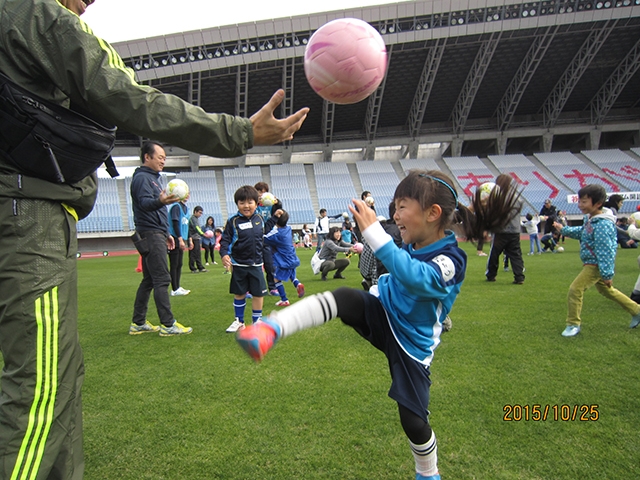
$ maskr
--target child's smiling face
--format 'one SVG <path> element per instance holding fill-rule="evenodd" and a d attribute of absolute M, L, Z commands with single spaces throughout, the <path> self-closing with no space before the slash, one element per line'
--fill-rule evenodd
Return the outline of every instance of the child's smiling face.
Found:
<path fill-rule="evenodd" d="M 247 217 L 251 217 L 255 211 L 257 207 L 257 203 L 252 199 L 248 199 L 246 200 L 240 200 L 237 205 L 239 211 L 243 216 Z"/>

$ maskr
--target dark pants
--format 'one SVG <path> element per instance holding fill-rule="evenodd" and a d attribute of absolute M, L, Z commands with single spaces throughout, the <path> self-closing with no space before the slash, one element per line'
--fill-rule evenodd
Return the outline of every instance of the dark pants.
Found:
<path fill-rule="evenodd" d="M 487 264 L 486 277 L 489 281 L 496 278 L 499 265 L 499 257 L 503 252 L 509 259 L 514 276 L 514 281 L 519 282 L 524 281 L 525 277 L 523 272 L 524 268 L 524 264 L 522 256 L 519 233 L 494 233 Z"/>
<path fill-rule="evenodd" d="M 189 252 L 189 267 L 191 271 L 198 271 L 205 270 L 201 260 L 201 240 L 198 238 L 193 238 L 192 236 L 193 248 Z"/>
<path fill-rule="evenodd" d="M 171 280 L 171 286 L 172 290 L 176 290 L 180 287 L 181 283 L 181 275 L 183 264 L 184 252 L 176 242 L 176 248 L 169 251 L 169 268 Z"/>
<path fill-rule="evenodd" d="M 331 271 L 336 270 L 335 276 L 339 276 L 350 264 L 350 260 L 346 258 L 338 259 L 334 261 L 326 260 L 322 263 L 321 268 L 321 273 L 323 278 L 326 278 L 328 272 Z"/>
<path fill-rule="evenodd" d="M 388 360 L 392 382 L 388 395 L 398 403 L 401 424 L 408 438 L 416 444 L 425 444 L 430 440 L 432 431 L 428 419 L 428 408 L 431 382 L 429 368 L 409 357 L 396 341 L 389 325 L 386 313 L 379 299 L 363 291 L 342 287 L 332 292 L 338 308 L 338 317 L 346 324 L 353 328 L 376 348 L 385 353 Z"/>
<path fill-rule="evenodd" d="M 153 289 L 157 312 L 162 324 L 168 327 L 173 326 L 174 318 L 171 308 L 168 289 L 171 281 L 168 264 L 166 236 L 163 232 L 155 231 L 138 232 L 145 241 L 148 252 L 142 255 L 143 273 L 143 278 L 137 291 L 134 307 L 132 322 L 141 325 L 145 323 L 150 295 Z"/>
<path fill-rule="evenodd" d="M 27 198 L 14 199 L 0 196 L 0 323 L 0 351 L 4 361 L 0 385 L 0 478 L 79 479 L 83 478 L 82 414 L 81 389 L 84 376 L 83 356 L 78 337 L 77 322 L 77 248 L 76 221 L 58 202 Z"/>
<path fill-rule="evenodd" d="M 264 269 L 266 274 L 267 284 L 270 291 L 276 289 L 274 277 L 274 268 L 273 261 L 272 252 L 270 247 L 265 245 L 263 252 L 263 261 Z"/>
<path fill-rule="evenodd" d="M 205 263 L 209 263 L 209 262 L 213 263 L 215 261 L 214 254 L 215 250 L 215 246 L 212 242 L 211 244 L 205 245 L 202 246 L 204 250 L 204 255 Z"/>

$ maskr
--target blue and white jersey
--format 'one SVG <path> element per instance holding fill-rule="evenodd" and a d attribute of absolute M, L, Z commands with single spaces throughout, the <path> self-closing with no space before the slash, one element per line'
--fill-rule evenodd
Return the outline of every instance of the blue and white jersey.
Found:
<path fill-rule="evenodd" d="M 261 266 L 263 263 L 263 254 L 264 244 L 263 240 L 264 230 L 264 224 L 260 216 L 254 212 L 250 218 L 246 217 L 239 212 L 229 218 L 225 226 L 220 242 L 220 256 L 230 255 L 232 264 L 238 266 Z"/>
<path fill-rule="evenodd" d="M 379 276 L 377 289 L 373 288 L 371 294 L 377 294 L 385 309 L 390 326 L 396 340 L 406 354 L 426 366 L 430 365 L 434 351 L 440 342 L 442 323 L 450 311 L 459 292 L 465 276 L 467 257 L 465 252 L 459 248 L 454 233 L 448 230 L 445 237 L 432 244 L 415 251 L 412 246 L 403 244 L 401 249 L 396 246 L 391 236 L 386 233 L 380 224 L 376 223 L 366 229 L 362 234 L 374 251 L 375 256 L 382 262 L 390 273 Z"/>

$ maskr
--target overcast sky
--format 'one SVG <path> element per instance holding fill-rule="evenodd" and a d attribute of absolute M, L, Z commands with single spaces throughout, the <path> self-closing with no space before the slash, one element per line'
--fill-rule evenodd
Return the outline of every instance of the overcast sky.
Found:
<path fill-rule="evenodd" d="M 146 38 L 160 35 L 275 18 L 279 18 L 314 13 L 347 9 L 364 6 L 399 3 L 387 0 L 246 0 L 233 1 L 204 0 L 96 0 L 87 10 L 82 18 L 93 30 L 95 34 L 111 43 L 134 39 Z"/>

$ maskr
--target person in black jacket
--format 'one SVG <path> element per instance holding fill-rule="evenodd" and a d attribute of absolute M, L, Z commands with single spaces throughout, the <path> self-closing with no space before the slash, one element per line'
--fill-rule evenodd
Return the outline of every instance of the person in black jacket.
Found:
<path fill-rule="evenodd" d="M 141 151 L 142 166 L 135 170 L 131 184 L 131 193 L 137 240 L 136 247 L 142 256 L 143 278 L 136 293 L 133 316 L 129 331 L 130 335 L 159 331 L 160 336 L 171 336 L 191 333 L 193 328 L 185 327 L 176 321 L 171 309 L 168 288 L 171 281 L 167 257 L 167 249 L 174 250 L 175 241 L 168 231 L 168 215 L 166 206 L 180 200 L 175 196 L 168 196 L 160 184 L 160 173 L 163 169 L 166 157 L 165 150 L 158 142 L 148 141 L 143 144 Z M 152 289 L 161 327 L 154 326 L 147 319 L 148 303 Z"/>
<path fill-rule="evenodd" d="M 252 295 L 252 319 L 254 323 L 262 317 L 263 298 L 267 293 L 267 286 L 263 272 L 264 230 L 264 223 L 261 216 L 256 212 L 259 198 L 258 191 L 252 186 L 246 185 L 239 188 L 234 195 L 234 200 L 239 210 L 227 220 L 220 243 L 220 254 L 225 268 L 232 268 L 232 273 L 229 292 L 234 295 L 234 307 L 235 319 L 227 329 L 226 333 L 233 333 L 244 328 L 244 315 L 247 292 Z"/>
<path fill-rule="evenodd" d="M 544 234 L 550 233 L 554 231 L 553 224 L 557 218 L 557 208 L 551 203 L 551 199 L 546 199 L 543 206 L 540 211 L 539 215 L 546 217 L 544 228 Z"/>

